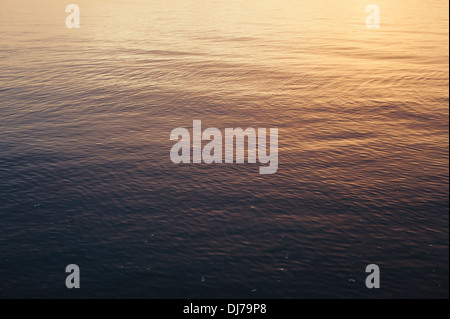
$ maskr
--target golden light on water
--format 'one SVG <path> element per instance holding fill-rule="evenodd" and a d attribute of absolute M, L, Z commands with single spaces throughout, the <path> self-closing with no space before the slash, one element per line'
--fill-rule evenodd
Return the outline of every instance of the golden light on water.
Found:
<path fill-rule="evenodd" d="M 234 0 L 76 0 L 81 12 L 80 29 L 66 29 L 66 1 L 0 0 L 0 216 L 2 220 L 0 256 L 10 261 L 0 263 L 0 296 L 68 296 L 61 283 L 53 282 L 57 265 L 66 264 L 68 256 L 91 268 L 90 290 L 84 290 L 85 296 L 166 297 L 230 297 L 252 298 L 256 286 L 260 297 L 367 297 L 367 292 L 345 276 L 360 273 L 359 267 L 373 261 L 391 270 L 385 279 L 391 287 L 380 292 L 380 297 L 448 297 L 448 201 L 449 1 L 378 0 L 381 28 L 371 29 L 366 26 L 368 1 Z M 279 168 L 271 177 L 259 175 L 257 164 L 173 164 L 170 159 L 170 132 L 177 127 L 192 128 L 193 120 L 201 120 L 204 128 L 279 128 Z M 104 284 L 113 277 L 120 290 L 105 291 Z M 32 273 L 49 278 L 45 285 Z"/>

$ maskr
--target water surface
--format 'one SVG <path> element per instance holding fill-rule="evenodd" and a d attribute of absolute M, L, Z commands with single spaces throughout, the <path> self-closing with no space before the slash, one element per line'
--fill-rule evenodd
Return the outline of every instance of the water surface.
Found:
<path fill-rule="evenodd" d="M 81 9 L 81 29 L 66 29 L 65 1 L 0 0 L 0 298 L 112 297 L 137 298 L 369 298 L 448 297 L 449 128 L 448 1 L 377 0 L 381 10 L 381 29 L 366 28 L 365 1 L 240 0 L 186 0 L 76 1 Z M 279 169 L 275 175 L 258 175 L 258 164 L 176 165 L 170 161 L 170 132 L 177 127 L 191 128 L 196 118 L 206 127 L 279 127 Z M 365 288 L 365 266 L 376 262 L 382 270 L 382 288 L 376 291 Z M 69 291 L 65 286 L 65 266 L 74 263 L 81 267 L 81 290 Z"/>

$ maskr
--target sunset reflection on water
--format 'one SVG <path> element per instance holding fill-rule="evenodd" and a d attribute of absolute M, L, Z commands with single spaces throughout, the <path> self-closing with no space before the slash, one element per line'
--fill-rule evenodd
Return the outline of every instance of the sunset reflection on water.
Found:
<path fill-rule="evenodd" d="M 66 264 L 79 263 L 84 276 L 83 297 L 207 298 L 406 297 L 448 297 L 448 160 L 449 134 L 448 1 L 379 1 L 381 28 L 367 29 L 365 1 L 219 0 L 76 1 L 81 10 L 81 29 L 66 29 L 66 3 L 59 1 L 2 0 L 0 4 L 0 137 L 0 297 L 71 297 L 59 277 Z M 173 164 L 170 159 L 170 132 L 176 127 L 192 128 L 192 120 L 202 120 L 203 128 L 279 127 L 279 167 L 276 175 L 258 175 L 258 164 Z M 364 286 L 366 264 L 377 263 L 382 269 L 384 288 L 374 293 Z"/>

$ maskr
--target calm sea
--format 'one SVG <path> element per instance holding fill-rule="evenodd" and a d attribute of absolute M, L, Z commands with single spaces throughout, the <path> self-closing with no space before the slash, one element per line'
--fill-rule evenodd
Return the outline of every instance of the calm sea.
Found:
<path fill-rule="evenodd" d="M 449 1 L 379 0 L 381 29 L 366 28 L 366 1 L 246 0 L 120 0 L 74 1 L 81 9 L 81 29 L 66 29 L 66 1 L 0 0 L 0 298 L 114 297 L 121 298 L 380 298 L 449 297 Z M 193 120 L 202 120 L 203 127 L 279 128 L 279 169 L 275 175 L 259 175 L 259 164 L 173 164 L 170 159 L 170 132 L 179 126 L 191 129 Z M 81 269 L 81 289 L 67 290 L 65 266 L 76 263 Z M 366 265 L 374 263 L 381 268 L 381 289 L 366 289 Z"/>

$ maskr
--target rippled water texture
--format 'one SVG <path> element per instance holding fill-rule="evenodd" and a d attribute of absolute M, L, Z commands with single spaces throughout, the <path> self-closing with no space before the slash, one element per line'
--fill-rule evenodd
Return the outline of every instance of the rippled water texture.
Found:
<path fill-rule="evenodd" d="M 81 10 L 81 29 L 66 29 L 65 1 L 0 0 L 0 298 L 106 297 L 177 298 L 213 297 L 288 298 L 336 297 L 341 298 L 448 297 L 449 227 L 449 136 L 448 1 L 377 0 L 381 13 L 381 29 L 366 28 L 366 1 L 222 0 L 199 0 L 95 1 L 75 0 Z M 203 127 L 279 128 L 279 169 L 275 175 L 258 175 L 258 164 L 173 164 L 170 160 L 170 132 L 177 127 L 191 128 L 193 119 L 202 120 Z M 365 287 L 365 267 L 372 262 L 381 267 L 381 289 L 371 291 Z M 67 290 L 65 266 L 74 263 L 81 268 L 81 290 Z"/>

